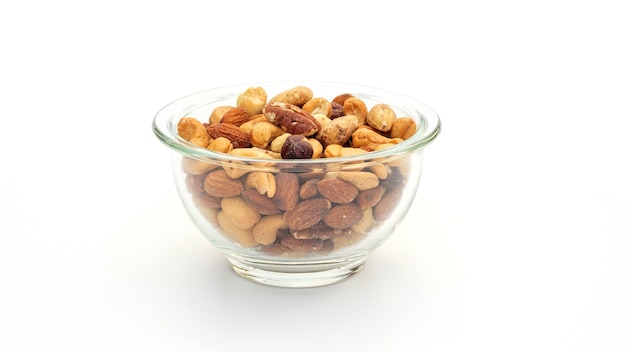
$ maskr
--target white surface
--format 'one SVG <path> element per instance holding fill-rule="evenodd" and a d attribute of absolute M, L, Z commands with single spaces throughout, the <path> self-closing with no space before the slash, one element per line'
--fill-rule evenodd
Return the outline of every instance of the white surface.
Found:
<path fill-rule="evenodd" d="M 160 4 L 116 1 L 96 6 L 81 2 L 39 2 L 0 5 L 2 132 L 0 143 L 4 171 L 0 175 L 0 351 L 236 351 L 240 350 L 521 351 L 626 351 L 626 173 L 624 166 L 626 115 L 625 22 L 619 1 L 525 1 L 518 4 L 494 1 L 385 2 L 369 8 L 364 2 L 318 2 L 305 6 L 290 2 L 257 2 L 244 6 L 236 2 Z M 426 150 L 423 179 L 411 215 L 398 233 L 373 254 L 363 272 L 341 284 L 316 289 L 296 290 L 265 287 L 237 278 L 220 255 L 193 227 L 179 204 L 169 168 L 169 151 L 151 134 L 151 119 L 159 108 L 182 95 L 225 84 L 270 79 L 328 79 L 380 86 L 415 96 L 439 112 L 444 126 L 441 136 Z"/>

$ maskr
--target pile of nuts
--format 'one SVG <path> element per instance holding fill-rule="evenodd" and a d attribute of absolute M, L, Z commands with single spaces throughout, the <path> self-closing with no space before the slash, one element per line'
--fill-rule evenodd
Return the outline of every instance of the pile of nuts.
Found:
<path fill-rule="evenodd" d="M 186 174 L 186 185 L 197 208 L 211 224 L 227 237 L 245 247 L 256 248 L 269 255 L 294 257 L 315 254 L 326 254 L 354 244 L 366 237 L 368 232 L 390 216 L 400 197 L 409 171 L 408 161 L 402 159 L 386 163 L 371 163 L 361 168 L 347 171 L 310 172 L 262 171 L 235 165 L 231 166 L 183 157 L 181 166 Z M 310 87 L 298 86 L 280 93 L 269 100 L 266 91 L 261 87 L 250 87 L 239 95 L 234 106 L 219 106 L 213 109 L 208 121 L 203 122 L 189 115 L 180 119 L 177 126 L 179 136 L 193 144 L 217 152 L 266 160 L 330 158 L 358 155 L 394 146 L 415 134 L 418 127 L 411 117 L 398 117 L 388 104 L 377 104 L 368 108 L 362 100 L 348 93 L 339 95 L 330 100 L 314 96 Z"/>

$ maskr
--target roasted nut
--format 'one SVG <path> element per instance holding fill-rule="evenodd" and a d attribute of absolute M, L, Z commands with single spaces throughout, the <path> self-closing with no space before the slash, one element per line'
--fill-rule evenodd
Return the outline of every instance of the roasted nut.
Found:
<path fill-rule="evenodd" d="M 293 251 L 300 252 L 315 252 L 319 251 L 323 248 L 325 240 L 319 239 L 297 239 L 291 236 L 288 236 L 281 239 L 280 244 L 288 248 Z"/>
<path fill-rule="evenodd" d="M 364 125 L 366 122 L 368 112 L 366 104 L 360 99 L 356 97 L 349 97 L 344 101 L 343 106 L 343 111 L 345 115 L 355 115 L 358 119 L 359 125 Z"/>
<path fill-rule="evenodd" d="M 250 87 L 243 92 L 239 94 L 236 103 L 237 107 L 243 107 L 247 111 L 250 116 L 261 113 L 263 108 L 266 104 L 267 100 L 267 94 L 263 87 Z"/>
<path fill-rule="evenodd" d="M 212 124 L 206 127 L 208 134 L 212 139 L 216 139 L 220 137 L 223 137 L 229 140 L 232 144 L 234 148 L 247 148 L 251 146 L 250 139 L 247 134 L 238 127 L 234 125 L 225 123 L 219 123 L 215 124 Z"/>
<path fill-rule="evenodd" d="M 226 197 L 233 197 L 239 195 L 244 189 L 242 182 L 239 180 L 229 177 L 224 169 L 217 169 L 207 174 L 204 180 L 204 191 L 210 195 L 221 198 Z"/>
<path fill-rule="evenodd" d="M 259 222 L 254 225 L 252 231 L 255 241 L 262 245 L 269 245 L 275 242 L 278 234 L 278 229 L 285 228 L 285 224 L 282 214 L 272 215 L 262 217 Z"/>
<path fill-rule="evenodd" d="M 255 189 L 259 193 L 265 195 L 270 198 L 274 196 L 276 192 L 276 183 L 274 175 L 272 173 L 266 172 L 255 171 L 250 173 L 246 176 L 244 185 L 245 189 Z"/>
<path fill-rule="evenodd" d="M 310 179 L 303 183 L 301 187 L 300 188 L 300 199 L 307 199 L 315 197 L 319 195 L 319 190 L 318 192 L 317 183 L 321 180 L 319 179 Z"/>
<path fill-rule="evenodd" d="M 208 150 L 210 150 L 223 153 L 228 153 L 234 148 L 231 142 L 227 138 L 223 137 L 219 137 L 217 138 L 212 140 L 207 147 Z"/>
<path fill-rule="evenodd" d="M 271 99 L 270 98 L 269 104 L 277 102 L 292 104 L 300 107 L 313 98 L 313 92 L 310 88 L 303 86 L 298 86 L 293 88 L 286 90 L 280 93 Z"/>
<path fill-rule="evenodd" d="M 332 109 L 331 114 L 329 117 L 330 119 L 334 119 L 338 117 L 346 115 L 343 109 L 343 105 L 339 103 L 333 101 L 332 103 L 331 101 L 331 107 Z"/>
<path fill-rule="evenodd" d="M 317 97 L 309 100 L 302 106 L 302 110 L 311 114 L 311 115 L 320 114 L 330 117 L 332 113 L 332 108 L 331 103 L 326 99 L 321 97 Z"/>
<path fill-rule="evenodd" d="M 301 110 L 298 106 L 291 104 L 277 102 L 266 105 L 264 109 L 264 114 L 267 119 L 274 124 L 282 128 L 285 132 L 293 134 L 300 134 L 308 137 L 318 132 L 320 128 L 319 122 L 310 114 Z"/>
<path fill-rule="evenodd" d="M 312 145 L 313 151 L 312 159 L 319 158 L 320 158 L 323 152 L 323 147 L 322 145 L 317 139 L 313 138 L 308 138 L 308 142 Z"/>
<path fill-rule="evenodd" d="M 211 208 L 214 209 L 221 209 L 221 199 L 217 197 L 212 196 L 204 192 L 193 195 L 192 200 L 198 208 L 203 210 Z"/>
<path fill-rule="evenodd" d="M 334 203 L 341 204 L 349 203 L 353 201 L 359 193 L 359 189 L 354 185 L 346 181 L 335 178 L 327 178 L 321 180 L 317 183 L 317 187 L 320 195 Z"/>
<path fill-rule="evenodd" d="M 229 110 L 222 116 L 221 123 L 226 123 L 234 125 L 239 126 L 248 121 L 250 117 L 250 115 L 245 108 L 241 107 L 237 107 Z"/>
<path fill-rule="evenodd" d="M 367 118 L 366 120 L 368 125 L 380 131 L 385 132 L 390 131 L 396 119 L 396 114 L 390 106 L 386 104 L 376 104 L 371 108 L 367 114 Z"/>
<path fill-rule="evenodd" d="M 327 239 L 333 239 L 341 237 L 350 235 L 352 233 L 352 229 L 335 229 L 321 222 L 308 228 L 296 231 L 291 232 L 292 236 L 297 239 L 315 239 L 317 238 L 326 240 Z"/>
<path fill-rule="evenodd" d="M 221 206 L 222 210 L 235 226 L 244 229 L 250 229 L 261 219 L 261 215 L 252 208 L 248 204 L 240 195 L 235 197 L 226 197 L 221 199 Z"/>
<path fill-rule="evenodd" d="M 379 179 L 374 173 L 365 171 L 352 171 L 348 172 L 339 172 L 336 177 L 340 180 L 346 181 L 355 186 L 360 191 L 371 189 L 377 187 L 379 184 Z"/>
<path fill-rule="evenodd" d="M 276 193 L 272 199 L 274 203 L 279 209 L 287 211 L 293 209 L 298 204 L 299 196 L 299 179 L 297 175 L 293 173 L 281 172 L 275 175 L 276 187 Z"/>
<path fill-rule="evenodd" d="M 273 160 L 273 157 L 264 150 L 259 148 L 252 147 L 250 148 L 236 148 L 230 151 L 228 154 L 235 156 L 243 157 L 247 158 L 260 159 Z M 252 171 L 249 165 L 244 162 L 233 160 L 228 163 L 228 165 L 224 165 L 223 168 L 229 177 L 236 179 L 243 176 Z"/>
<path fill-rule="evenodd" d="M 280 155 L 284 159 L 308 159 L 312 158 L 313 154 L 313 147 L 308 140 L 304 136 L 300 135 L 290 135 L 285 141 L 281 149 Z"/>
<path fill-rule="evenodd" d="M 209 136 L 203 124 L 198 120 L 192 117 L 185 117 L 180 120 L 177 126 L 177 131 L 179 136 L 193 144 L 205 148 L 209 143 Z"/>
<path fill-rule="evenodd" d="M 233 224 L 231 220 L 227 217 L 224 211 L 219 211 L 217 215 L 217 221 L 222 230 L 224 234 L 232 238 L 236 241 L 240 243 L 244 247 L 253 247 L 259 245 L 254 238 L 253 233 L 251 229 L 243 229 Z"/>
<path fill-rule="evenodd" d="M 283 145 L 285 141 L 291 134 L 286 132 L 273 139 L 271 143 L 270 144 L 270 149 L 271 151 L 276 153 L 280 153 Z"/>
<path fill-rule="evenodd" d="M 290 231 L 296 231 L 308 228 L 320 222 L 323 217 L 324 217 L 331 207 L 331 202 L 324 198 L 314 198 L 312 199 L 308 199 L 303 201 L 298 204 L 291 210 L 286 211 L 284 215 L 284 220 Z"/>
<path fill-rule="evenodd" d="M 185 184 L 186 188 L 189 193 L 194 194 L 204 193 L 204 185 L 203 185 L 206 174 L 195 175 L 188 172 L 185 176 Z"/>
<path fill-rule="evenodd" d="M 209 118 L 209 124 L 213 124 L 220 123 L 225 113 L 234 108 L 234 106 L 219 106 L 215 108 L 214 108 Z"/>
<path fill-rule="evenodd" d="M 320 129 L 317 135 L 316 139 L 319 140 L 323 147 L 333 144 L 344 145 L 351 138 L 352 134 L 358 127 L 358 118 L 354 115 L 347 115 L 333 119 L 328 125 Z"/>
<path fill-rule="evenodd" d="M 341 151 L 344 147 L 342 145 L 334 144 L 330 144 L 332 145 L 327 145 L 324 150 L 323 154 L 325 158 L 339 157 Z"/>
<path fill-rule="evenodd" d="M 250 136 L 251 131 L 252 127 L 258 123 L 263 121 L 268 122 L 267 118 L 263 115 L 257 115 L 251 116 L 249 120 L 240 126 L 239 126 L 241 130 L 249 136 Z"/>
<path fill-rule="evenodd" d="M 272 215 L 282 213 L 282 210 L 276 207 L 271 199 L 265 195 L 261 194 L 255 189 L 246 189 L 241 194 L 242 198 L 248 203 L 248 205 L 258 213 L 264 215 Z"/>
<path fill-rule="evenodd" d="M 353 226 L 359 222 L 363 216 L 363 211 L 357 206 L 353 203 L 349 203 L 347 204 L 342 204 L 333 206 L 326 214 L 322 219 L 323 223 L 334 229 L 345 229 L 349 228 Z"/>
<path fill-rule="evenodd" d="M 362 148 L 371 151 L 376 149 L 379 145 L 386 144 L 397 144 L 403 141 L 398 138 L 388 138 L 378 133 L 371 129 L 365 127 L 361 127 L 356 130 L 352 135 L 352 146 L 358 148 Z"/>
<path fill-rule="evenodd" d="M 352 230 L 358 233 L 366 233 L 370 231 L 374 225 L 376 221 L 373 216 L 372 213 L 372 208 L 365 208 L 367 209 L 363 209 L 363 215 L 361 219 L 361 220 L 357 223 L 351 227 Z"/>
<path fill-rule="evenodd" d="M 414 135 L 417 131 L 417 125 L 414 119 L 407 117 L 400 117 L 395 120 L 391 129 L 390 134 L 390 138 L 400 138 L 404 140 L 409 138 Z"/>
<path fill-rule="evenodd" d="M 351 97 L 353 97 L 353 95 L 349 93 L 344 93 L 335 97 L 331 102 L 332 103 L 337 103 L 341 105 L 343 105 L 345 101 L 346 100 Z"/>
<path fill-rule="evenodd" d="M 402 194 L 402 187 L 396 187 L 394 188 L 386 189 L 381 199 L 373 209 L 373 216 L 377 221 L 381 221 L 386 220 L 390 217 L 397 205 L 400 198 Z"/>
<path fill-rule="evenodd" d="M 269 122 L 259 122 L 252 127 L 250 131 L 250 139 L 252 146 L 259 148 L 267 148 L 274 139 L 279 136 L 285 133 L 281 128 Z"/>
<path fill-rule="evenodd" d="M 183 156 L 181 160 L 181 167 L 184 172 L 188 174 L 197 175 L 205 174 L 209 171 L 214 169 L 218 167 L 218 165 L 195 159 L 189 157 Z"/>
<path fill-rule="evenodd" d="M 371 189 L 360 191 L 356 198 L 356 203 L 360 208 L 364 210 L 368 208 L 371 208 L 377 204 L 380 200 L 384 194 L 385 190 L 381 185 Z"/>

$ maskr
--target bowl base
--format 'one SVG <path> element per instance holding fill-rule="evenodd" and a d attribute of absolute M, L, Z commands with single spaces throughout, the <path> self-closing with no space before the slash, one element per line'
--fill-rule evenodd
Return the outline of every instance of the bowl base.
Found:
<path fill-rule="evenodd" d="M 270 262 L 266 261 L 252 260 L 238 256 L 232 256 L 226 255 L 234 271 L 239 275 L 251 281 L 266 285 L 279 287 L 298 288 L 305 288 L 323 286 L 340 282 L 350 277 L 360 271 L 364 266 L 367 256 L 360 256 L 329 261 L 315 262 Z"/>

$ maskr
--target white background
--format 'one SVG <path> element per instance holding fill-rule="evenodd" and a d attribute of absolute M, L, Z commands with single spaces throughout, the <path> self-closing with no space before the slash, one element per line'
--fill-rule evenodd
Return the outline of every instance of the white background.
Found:
<path fill-rule="evenodd" d="M 383 1 L 371 5 L 361 1 L 262 2 L 114 1 L 97 3 L 62 1 L 4 1 L 0 7 L 0 111 L 2 115 L 0 192 L 0 351 L 238 351 L 242 350 L 517 351 L 626 351 L 626 141 L 626 20 L 620 1 Z M 180 96 L 221 85 L 271 79 L 333 80 L 379 86 L 414 96 L 438 111 L 443 123 L 442 135 L 426 149 L 422 182 L 409 217 L 398 233 L 373 254 L 362 272 L 338 285 L 300 290 L 265 287 L 235 276 L 219 252 L 191 225 L 177 198 L 170 169 L 169 152 L 151 133 L 151 119 L 161 107 Z"/>

